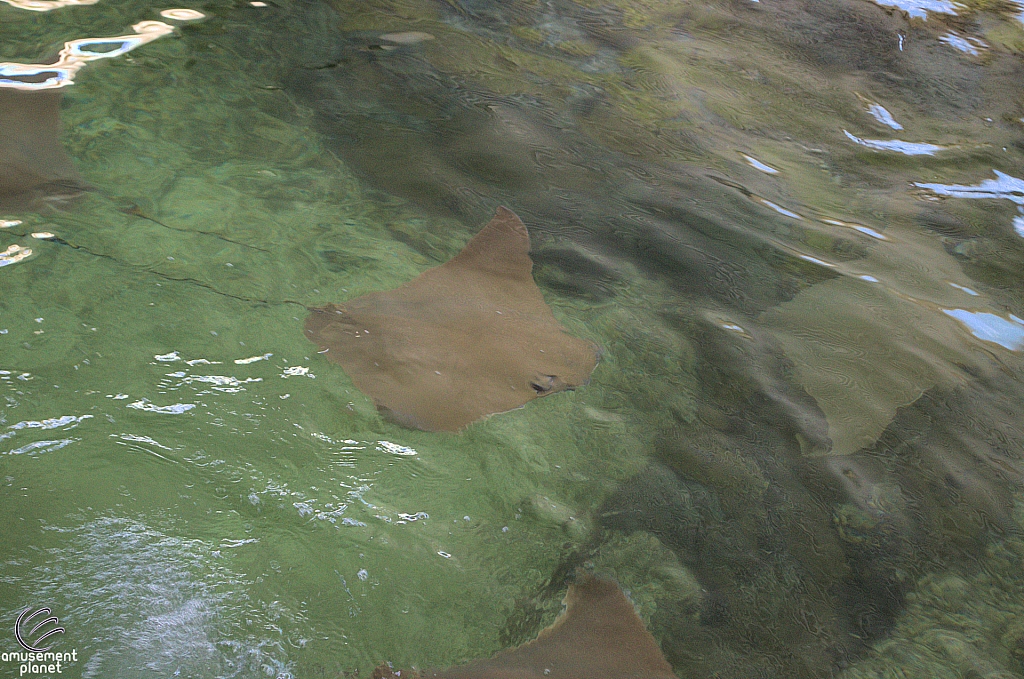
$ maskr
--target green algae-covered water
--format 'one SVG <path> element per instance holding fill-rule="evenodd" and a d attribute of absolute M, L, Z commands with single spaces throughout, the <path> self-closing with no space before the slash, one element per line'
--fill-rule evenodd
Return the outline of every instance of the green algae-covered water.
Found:
<path fill-rule="evenodd" d="M 573 571 L 591 571 L 619 581 L 679 677 L 1024 677 L 1024 384 L 1024 6 L 1010 2 L 736 0 L 696 2 L 404 0 L 162 4 L 135 0 L 64 6 L 7 0 L 0 12 L 0 489 L 0 652 L 16 652 L 15 619 L 27 608 L 49 607 L 65 629 L 52 650 L 77 652 L 60 677 L 354 677 L 388 661 L 398 668 L 446 668 L 526 642 L 556 618 Z M 307 308 L 396 287 L 455 255 L 500 204 L 515 210 L 530 228 L 535 279 L 559 322 L 604 350 L 590 384 L 478 422 L 459 434 L 417 432 L 392 423 L 302 334 Z M 69 85 L 39 92 L 65 42 L 79 40 Z M 53 130 L 23 102 L 48 95 Z"/>

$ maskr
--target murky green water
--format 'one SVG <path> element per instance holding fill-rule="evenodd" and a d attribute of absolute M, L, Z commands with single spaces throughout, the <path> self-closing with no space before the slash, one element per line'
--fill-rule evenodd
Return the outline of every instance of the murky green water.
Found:
<path fill-rule="evenodd" d="M 133 35 L 139 21 L 162 21 L 176 30 L 123 54 L 89 60 L 38 114 L 33 93 L 0 87 L 0 313 L 0 513 L 0 651 L 17 651 L 13 622 L 25 607 L 49 606 L 67 630 L 57 644 L 79 656 L 61 677 L 367 677 L 375 666 L 444 668 L 530 640 L 558 614 L 568 575 L 580 566 L 619 579 L 679 677 L 1024 677 L 1023 351 L 1024 347 L 1024 8 L 1013 2 L 882 6 L 864 0 L 675 2 L 508 2 L 401 0 L 192 4 L 204 20 L 161 19 L 166 4 L 102 1 L 43 12 L 0 3 L 0 62 L 50 65 L 65 41 Z M 536 279 L 560 323 L 605 351 L 590 384 L 448 434 L 413 431 L 381 419 L 371 402 L 302 335 L 306 308 L 395 287 L 456 254 L 500 204 L 514 209 L 530 228 Z M 43 114 L 59 110 L 60 147 Z M 0 83 L 41 81 L 0 71 Z"/>

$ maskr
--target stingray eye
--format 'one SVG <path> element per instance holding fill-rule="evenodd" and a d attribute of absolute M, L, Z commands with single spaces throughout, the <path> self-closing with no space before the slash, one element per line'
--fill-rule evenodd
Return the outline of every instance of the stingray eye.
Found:
<path fill-rule="evenodd" d="M 555 376 L 547 375 L 540 375 L 531 381 L 531 386 L 537 393 L 542 394 L 549 392 L 555 386 Z"/>

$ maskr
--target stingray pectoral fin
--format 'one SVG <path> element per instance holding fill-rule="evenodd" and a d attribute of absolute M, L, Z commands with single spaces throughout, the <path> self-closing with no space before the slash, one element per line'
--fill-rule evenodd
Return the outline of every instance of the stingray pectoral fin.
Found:
<path fill-rule="evenodd" d="M 340 364 L 358 388 L 373 399 L 382 413 L 403 425 L 431 431 L 458 431 L 485 417 L 519 408 L 535 398 L 585 384 L 597 364 L 598 350 L 591 342 L 574 337 L 556 320 L 533 279 L 527 229 L 514 213 L 501 207 L 491 221 L 453 259 L 392 290 L 369 293 L 346 303 L 344 307 L 330 305 L 312 311 L 305 324 L 306 337 L 318 344 L 327 360 Z"/>
<path fill-rule="evenodd" d="M 637 614 L 632 604 L 615 581 L 584 575 L 579 581 L 570 586 L 565 598 L 565 610 L 552 626 L 543 630 L 536 639 L 520 647 L 503 651 L 487 660 L 479 660 L 445 670 L 410 673 L 383 665 L 374 672 L 375 679 L 677 679 L 655 640 Z"/>

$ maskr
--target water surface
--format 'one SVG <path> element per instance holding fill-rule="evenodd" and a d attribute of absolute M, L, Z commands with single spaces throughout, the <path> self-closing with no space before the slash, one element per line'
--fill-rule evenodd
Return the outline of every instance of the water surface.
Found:
<path fill-rule="evenodd" d="M 557 616 L 569 573 L 580 567 L 619 579 L 679 677 L 1024 677 L 1024 507 L 1021 503 L 1024 321 L 1024 107 L 1024 22 L 1015 3 L 744 0 L 685 2 L 426 0 L 170 4 L 102 1 L 82 5 L 0 4 L 0 62 L 40 66 L 32 76 L 7 66 L 3 103 L 34 95 L 66 41 L 81 41 L 72 84 L 44 93 L 58 98 L 60 158 L 18 195 L 0 193 L 0 498 L 0 613 L 10 624 L 25 607 L 49 605 L 67 630 L 58 643 L 79 655 L 70 677 L 366 677 L 375 666 L 442 668 L 528 641 Z M 531 231 L 535 278 L 561 324 L 604 349 L 590 384 L 444 435 L 391 424 L 301 333 L 307 308 L 397 286 L 456 254 L 500 204 L 517 211 Z M 0 149 L 35 119 L 6 103 Z M 174 28 L 135 42 L 145 20 Z M 171 8 L 202 11 L 204 19 L 162 17 Z"/>

